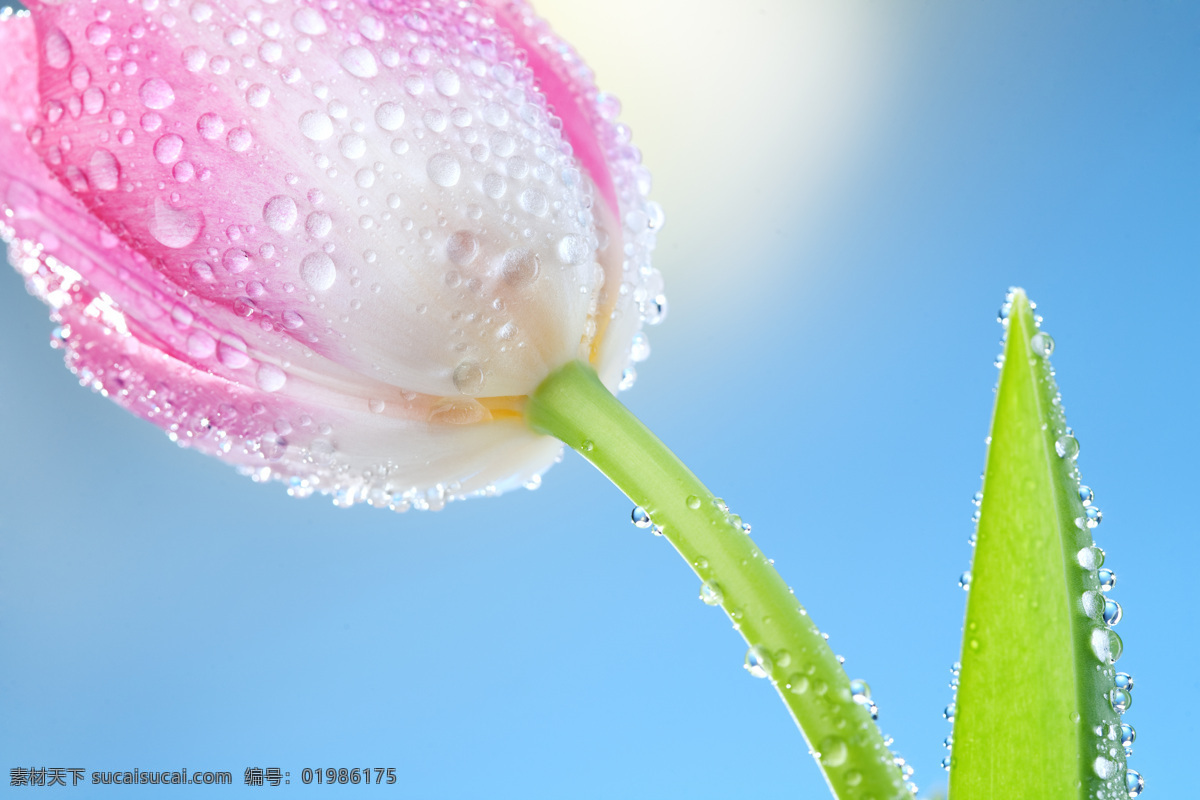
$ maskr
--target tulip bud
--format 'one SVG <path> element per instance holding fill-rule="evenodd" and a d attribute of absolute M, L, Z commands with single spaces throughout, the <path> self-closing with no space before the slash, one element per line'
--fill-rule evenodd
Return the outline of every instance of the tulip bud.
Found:
<path fill-rule="evenodd" d="M 662 211 L 645 199 L 650 182 L 612 98 L 596 91 L 586 65 L 522 2 L 368 2 L 103 0 L 90 4 L 41 2 L 0 24 L 0 211 L 11 260 L 59 323 L 56 341 L 81 381 L 163 428 L 177 443 L 222 455 L 258 480 L 284 479 L 293 495 L 330 492 L 339 505 L 365 501 L 402 510 L 536 482 L 561 451 L 558 441 L 531 433 L 522 416 L 523 401 L 551 371 L 576 358 L 590 361 L 610 390 L 632 381 L 631 358 L 646 354 L 642 324 L 662 317 L 661 276 L 648 263 Z"/>

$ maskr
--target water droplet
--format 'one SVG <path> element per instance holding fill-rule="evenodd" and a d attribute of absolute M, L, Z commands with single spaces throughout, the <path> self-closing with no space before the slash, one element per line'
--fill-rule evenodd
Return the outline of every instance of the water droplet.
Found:
<path fill-rule="evenodd" d="M 1118 765 L 1114 762 L 1101 756 L 1096 758 L 1093 764 L 1093 769 L 1096 775 L 1104 780 L 1109 779 L 1116 775 Z"/>
<path fill-rule="evenodd" d="M 1089 570 L 1096 569 L 1097 565 L 1103 561 L 1101 557 L 1098 561 L 1097 548 L 1093 546 L 1088 546 L 1079 550 L 1077 554 L 1077 561 L 1082 568 Z"/>
<path fill-rule="evenodd" d="M 293 310 L 284 310 L 281 316 L 284 326 L 291 330 L 300 329 L 304 324 L 304 319 L 300 314 Z"/>
<path fill-rule="evenodd" d="M 366 152 L 366 141 L 359 135 L 353 133 L 343 136 L 339 142 L 339 152 L 345 157 L 351 159 L 357 159 L 362 157 Z"/>
<path fill-rule="evenodd" d="M 685 502 L 688 508 L 692 510 L 696 510 L 700 508 L 701 504 L 701 501 L 699 497 L 693 495 L 687 497 Z"/>
<path fill-rule="evenodd" d="M 479 243 L 475 236 L 468 231 L 460 230 L 450 236 L 447 243 L 447 255 L 450 261 L 459 266 L 466 266 L 474 260 L 479 250 Z"/>
<path fill-rule="evenodd" d="M 518 198 L 518 202 L 523 210 L 536 216 L 544 216 L 547 212 L 549 208 L 549 204 L 545 195 L 539 190 L 530 188 L 523 191 Z"/>
<path fill-rule="evenodd" d="M 222 259 L 222 265 L 231 273 L 237 274 L 245 271 L 251 264 L 251 255 L 246 251 L 239 248 L 232 248 L 223 252 Z"/>
<path fill-rule="evenodd" d="M 760 647 L 755 646 L 748 649 L 744 661 L 744 667 L 754 678 L 766 678 L 771 668 L 771 663 L 769 658 Z"/>
<path fill-rule="evenodd" d="M 352 46 L 342 52 L 339 60 L 342 67 L 351 74 L 360 78 L 371 78 L 378 74 L 378 66 L 375 58 L 371 51 L 362 46 Z"/>
<path fill-rule="evenodd" d="M 158 162 L 165 165 L 172 164 L 180 157 L 184 143 L 182 137 L 175 134 L 167 134 L 158 138 L 153 147 L 154 156 Z"/>
<path fill-rule="evenodd" d="M 246 91 L 245 97 L 248 104 L 254 108 L 261 108 L 269 102 L 271 95 L 270 89 L 266 86 L 262 84 L 252 84 Z"/>
<path fill-rule="evenodd" d="M 969 591 L 972 578 L 972 573 L 968 570 L 961 574 L 958 580 L 958 585 L 965 591 Z"/>
<path fill-rule="evenodd" d="M 867 682 L 861 679 L 852 679 L 850 682 L 850 689 L 853 700 L 857 703 L 862 704 L 870 700 L 871 696 L 871 691 Z"/>
<path fill-rule="evenodd" d="M 484 192 L 489 198 L 496 199 L 503 197 L 507 190 L 507 182 L 503 177 L 495 173 L 490 173 L 483 178 L 482 185 Z"/>
<path fill-rule="evenodd" d="M 323 212 L 313 212 L 306 217 L 305 227 L 308 234 L 316 238 L 320 238 L 329 234 L 332 229 L 332 221 L 331 217 Z"/>
<path fill-rule="evenodd" d="M 1110 691 L 1109 697 L 1113 710 L 1121 715 L 1131 707 L 1133 700 L 1131 692 L 1119 688 L 1115 688 Z"/>
<path fill-rule="evenodd" d="M 449 68 L 444 68 L 437 71 L 434 76 L 434 84 L 437 92 L 447 97 L 451 97 L 457 95 L 460 89 L 460 79 L 458 74 Z"/>
<path fill-rule="evenodd" d="M 323 291 L 329 289 L 334 284 L 336 277 L 336 270 L 334 262 L 325 252 L 317 251 L 304 256 L 300 266 L 300 273 L 301 277 L 309 287 L 316 291 Z"/>
<path fill-rule="evenodd" d="M 172 105 L 175 100 L 174 90 L 169 83 L 161 78 L 155 77 L 144 81 L 139 89 L 139 98 L 145 107 L 156 110 L 162 110 Z"/>
<path fill-rule="evenodd" d="M 82 103 L 84 111 L 89 114 L 98 114 L 104 109 L 106 99 L 104 92 L 100 89 L 96 87 L 90 87 L 82 93 Z"/>
<path fill-rule="evenodd" d="M 246 351 L 247 347 L 243 340 L 235 336 L 226 336 L 220 342 L 217 349 L 218 357 L 222 364 L 231 369 L 239 369 L 247 365 L 251 361 Z"/>
<path fill-rule="evenodd" d="M 706 605 L 713 606 L 718 606 L 723 600 L 723 593 L 719 585 L 714 582 L 704 581 L 700 587 L 699 597 Z"/>
<path fill-rule="evenodd" d="M 294 225 L 297 219 L 298 213 L 297 205 L 291 197 L 278 195 L 269 199 L 263 208 L 263 219 L 271 229 L 281 233 L 290 230 Z"/>
<path fill-rule="evenodd" d="M 1117 672 L 1114 677 L 1114 685 L 1118 688 L 1128 691 L 1132 691 L 1134 687 L 1134 680 L 1130 674 L 1123 672 Z"/>
<path fill-rule="evenodd" d="M 1125 779 L 1125 786 L 1129 797 L 1134 798 L 1138 797 L 1144 789 L 1145 783 L 1143 777 L 1136 770 L 1127 769 Z"/>
<path fill-rule="evenodd" d="M 648 528 L 653 524 L 649 514 L 644 508 L 637 506 L 632 510 L 631 517 L 632 522 L 636 527 L 643 528 Z"/>
<path fill-rule="evenodd" d="M 1062 458 L 1074 458 L 1078 455 L 1079 449 L 1079 444 L 1076 438 L 1069 433 L 1058 438 L 1055 443 L 1055 449 L 1058 456 Z"/>
<path fill-rule="evenodd" d="M 1136 732 L 1133 726 L 1127 723 L 1120 724 L 1120 739 L 1123 746 L 1126 750 L 1127 755 L 1131 755 L 1131 750 L 1136 738 Z"/>
<path fill-rule="evenodd" d="M 1088 528 L 1095 528 L 1101 523 L 1103 516 L 1102 511 L 1097 507 L 1093 505 L 1089 505 L 1085 510 L 1086 523 Z"/>
<path fill-rule="evenodd" d="M 90 183 L 96 190 L 108 191 L 116 189 L 119 183 L 120 171 L 119 163 L 113 154 L 108 150 L 101 148 L 93 152 L 89 161 L 87 173 Z"/>
<path fill-rule="evenodd" d="M 943 711 L 943 717 L 948 721 L 952 723 L 954 722 L 956 710 L 956 703 L 951 703 L 945 707 Z"/>
<path fill-rule="evenodd" d="M 264 364 L 260 365 L 256 373 L 256 382 L 260 389 L 266 392 L 275 392 L 283 388 L 286 382 L 286 373 L 278 367 L 272 364 Z"/>
<path fill-rule="evenodd" d="M 661 294 L 647 302 L 643 309 L 643 317 L 647 325 L 657 325 L 666 319 L 668 308 L 667 298 Z"/>
<path fill-rule="evenodd" d="M 540 269 L 540 258 L 535 252 L 525 249 L 514 249 L 507 252 L 504 257 L 501 268 L 501 275 L 506 283 L 514 287 L 524 287 L 530 285 L 537 279 Z"/>
<path fill-rule="evenodd" d="M 321 141 L 333 136 L 333 126 L 332 119 L 322 111 L 310 111 L 303 114 L 300 118 L 300 130 L 305 137 L 315 141 Z"/>
<path fill-rule="evenodd" d="M 1086 485 L 1081 485 L 1078 490 L 1080 501 L 1085 507 L 1091 505 L 1094 499 L 1094 494 L 1092 489 Z"/>
<path fill-rule="evenodd" d="M 1038 332 L 1030 339 L 1030 347 L 1034 354 L 1046 359 L 1053 353 L 1055 344 L 1054 340 L 1049 334 L 1042 332 Z"/>
<path fill-rule="evenodd" d="M 821 765 L 829 767 L 838 767 L 844 765 L 848 757 L 849 749 L 846 742 L 838 736 L 829 736 L 822 740 L 818 747 Z"/>
<path fill-rule="evenodd" d="M 54 28 L 48 32 L 43 41 L 43 54 L 47 65 L 52 68 L 57 69 L 65 68 L 70 62 L 73 54 L 70 42 L 60 29 Z"/>
<path fill-rule="evenodd" d="M 197 208 L 175 208 L 160 198 L 155 198 L 153 214 L 149 223 L 149 231 L 157 241 L 168 248 L 181 249 L 191 244 L 199 237 L 204 225 L 204 214 Z"/>
<path fill-rule="evenodd" d="M 327 32 L 327 26 L 321 14 L 317 9 L 310 7 L 302 7 L 293 14 L 291 21 L 293 26 L 298 32 L 311 36 L 319 36 Z"/>
<path fill-rule="evenodd" d="M 405 117 L 404 109 L 400 104 L 392 102 L 386 102 L 379 105 L 375 113 L 375 121 L 380 128 L 386 131 L 394 131 L 400 128 L 403 124 Z"/>
<path fill-rule="evenodd" d="M 443 153 L 438 153 L 431 157 L 427 164 L 427 172 L 430 179 L 436 184 L 443 187 L 451 187 L 457 184 L 461 175 L 461 165 L 453 156 Z"/>
<path fill-rule="evenodd" d="M 476 363 L 472 361 L 464 361 L 457 365 L 452 374 L 453 383 L 460 393 L 466 395 L 476 395 L 482 389 L 485 377 L 482 368 Z"/>
<path fill-rule="evenodd" d="M 1108 597 L 1104 603 L 1103 616 L 1105 623 L 1111 626 L 1115 626 L 1121 621 L 1123 614 L 1120 604 Z"/>
<path fill-rule="evenodd" d="M 1085 615 L 1093 619 L 1098 619 L 1101 615 L 1103 609 L 1103 605 L 1098 592 L 1092 591 L 1085 591 L 1082 596 L 1082 605 Z"/>
<path fill-rule="evenodd" d="M 249 130 L 243 127 L 236 127 L 231 130 L 227 136 L 226 141 L 229 148 L 236 152 L 243 152 L 250 148 L 253 141 L 253 137 Z"/>
<path fill-rule="evenodd" d="M 198 359 L 204 359 L 212 356 L 216 349 L 216 342 L 214 338 L 206 332 L 197 330 L 189 334 L 186 344 L 187 352 L 190 357 Z"/>
<path fill-rule="evenodd" d="M 112 32 L 111 28 L 102 22 L 95 22 L 87 26 L 85 33 L 89 43 L 96 47 L 100 47 L 108 43 L 111 38 Z"/>

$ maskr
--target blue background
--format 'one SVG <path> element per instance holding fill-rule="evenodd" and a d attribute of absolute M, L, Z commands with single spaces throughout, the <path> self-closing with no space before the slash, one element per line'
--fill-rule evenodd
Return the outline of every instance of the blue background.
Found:
<path fill-rule="evenodd" d="M 964 599 L 955 579 L 968 565 L 971 504 L 985 452 L 1000 327 L 992 320 L 1008 285 L 1026 286 L 1058 343 L 1054 358 L 1069 417 L 1082 443 L 1080 466 L 1105 516 L 1095 535 L 1120 579 L 1113 595 L 1124 605 L 1122 668 L 1134 674 L 1135 767 L 1147 778 L 1147 797 L 1181 797 L 1193 791 L 1197 640 L 1194 613 L 1197 518 L 1196 359 L 1200 253 L 1200 5 L 1179 2 L 849 3 L 871 46 L 843 54 L 865 70 L 871 88 L 836 164 L 806 193 L 801 148 L 770 150 L 773 165 L 697 192 L 695 174 L 764 150 L 751 135 L 734 152 L 708 150 L 709 164 L 683 161 L 707 132 L 693 128 L 678 149 L 648 120 L 645 152 L 668 216 L 657 257 L 673 304 L 626 403 L 750 523 L 759 542 L 880 705 L 880 722 L 926 792 L 944 785 L 941 712 L 959 645 Z M 0 761 L 5 774 L 13 765 L 232 771 L 237 788 L 176 790 L 206 797 L 238 793 L 245 766 L 278 766 L 292 773 L 288 796 L 345 790 L 298 786 L 302 767 L 396 766 L 397 787 L 353 790 L 371 796 L 439 798 L 824 797 L 823 782 L 773 690 L 741 669 L 744 646 L 723 615 L 696 600 L 697 581 L 664 540 L 628 524 L 630 503 L 574 454 L 547 474 L 542 489 L 406 515 L 287 498 L 281 486 L 256 486 L 219 462 L 173 447 L 158 430 L 80 388 L 47 345 L 51 323 L 11 270 L 0 275 Z M 681 28 L 646 19 L 627 42 L 576 43 L 603 65 L 626 59 L 658 76 L 651 94 L 616 76 L 636 138 L 652 102 L 678 116 L 692 103 L 720 117 L 722 91 L 679 83 L 666 49 L 740 25 L 729 5 L 721 15 L 692 14 Z M 746 4 L 747 23 L 790 34 L 795 3 Z M 751 76 L 768 103 L 788 104 L 792 75 L 770 70 Z M 600 13 L 560 3 L 566 35 Z M 75 788 L 71 797 L 121 793 Z"/>

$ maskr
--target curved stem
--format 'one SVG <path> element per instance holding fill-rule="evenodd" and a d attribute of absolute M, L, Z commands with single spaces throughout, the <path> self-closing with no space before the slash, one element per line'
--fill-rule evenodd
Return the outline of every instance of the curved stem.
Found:
<path fill-rule="evenodd" d="M 739 520 L 692 474 L 682 462 L 604 387 L 589 364 L 574 361 L 550 375 L 530 398 L 525 417 L 534 431 L 556 436 L 591 462 L 637 505 L 641 507 L 701 579 L 708 600 L 720 603 L 751 648 L 746 658 L 768 675 L 804 736 L 836 798 L 912 798 L 868 708 L 853 699 L 849 680 L 821 633 L 775 569 L 742 528 Z"/>

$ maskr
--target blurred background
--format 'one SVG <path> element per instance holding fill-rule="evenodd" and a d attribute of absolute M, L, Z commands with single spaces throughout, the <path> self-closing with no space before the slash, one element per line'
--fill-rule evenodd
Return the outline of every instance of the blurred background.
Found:
<path fill-rule="evenodd" d="M 626 403 L 754 527 L 754 535 L 880 706 L 880 725 L 911 764 L 924 794 L 942 789 L 949 671 L 960 646 L 972 497 L 983 465 L 1001 328 L 993 320 L 1008 285 L 1026 286 L 1058 345 L 1054 358 L 1086 478 L 1105 516 L 1095 533 L 1117 575 L 1125 653 L 1119 666 L 1134 675 L 1135 766 L 1147 779 L 1146 797 L 1182 797 L 1195 787 L 1192 745 L 1200 647 L 1190 618 L 1197 558 L 1196 361 L 1200 248 L 1200 5 L 1181 2 L 978 2 L 540 0 L 536 6 L 595 68 L 600 86 L 619 96 L 668 218 L 657 255 L 672 305 Z M 437 798 L 820 798 L 827 790 L 772 687 L 742 669 L 744 645 L 725 617 L 697 600 L 697 580 L 664 540 L 629 524 L 630 503 L 575 455 L 547 473 L 542 489 L 406 515 L 288 498 L 280 485 L 257 486 L 218 461 L 173 447 L 160 431 L 80 388 L 50 348 L 47 314 L 10 269 L 0 277 L 0 613 L 0 751 L 4 773 L 14 766 L 230 770 L 238 787 L 195 794 L 238 794 L 246 766 L 290 770 L 289 795 L 331 791 L 298 785 L 302 767 L 395 766 L 400 782 L 377 796 Z"/>

